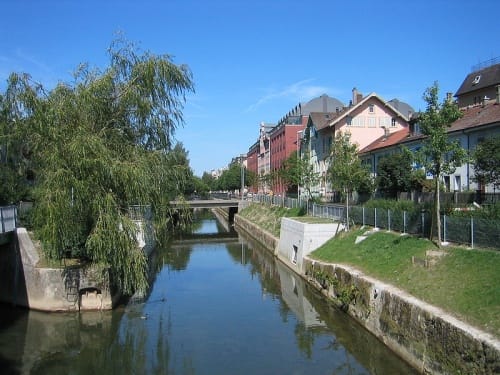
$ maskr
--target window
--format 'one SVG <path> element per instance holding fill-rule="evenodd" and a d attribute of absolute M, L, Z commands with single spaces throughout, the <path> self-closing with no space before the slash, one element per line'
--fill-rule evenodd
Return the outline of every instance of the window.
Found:
<path fill-rule="evenodd" d="M 461 189 L 461 177 L 460 175 L 456 175 L 455 178 L 455 188 L 454 186 L 455 191 L 459 191 L 460 193 Z"/>
<path fill-rule="evenodd" d="M 374 118 L 368 118 L 368 127 L 376 127 L 376 119 Z"/>
<path fill-rule="evenodd" d="M 390 118 L 388 117 L 380 117 L 379 120 L 379 126 L 382 127 L 386 127 L 386 128 L 390 126 Z"/>
<path fill-rule="evenodd" d="M 478 75 L 473 79 L 472 84 L 473 85 L 474 85 L 478 84 L 481 78 L 481 75 Z"/>
<path fill-rule="evenodd" d="M 392 118 L 391 121 L 391 127 L 396 127 L 397 121 L 396 123 L 396 118 Z"/>
<path fill-rule="evenodd" d="M 293 264 L 296 264 L 297 263 L 298 253 L 298 247 L 295 245 L 293 245 L 293 251 L 291 260 Z"/>
<path fill-rule="evenodd" d="M 369 106 L 369 113 L 374 113 L 375 111 L 374 110 L 374 106 L 375 105 L 371 104 Z"/>
<path fill-rule="evenodd" d="M 351 116 L 347 116 L 346 119 L 346 124 L 347 126 L 351 126 L 352 124 L 352 118 Z"/>

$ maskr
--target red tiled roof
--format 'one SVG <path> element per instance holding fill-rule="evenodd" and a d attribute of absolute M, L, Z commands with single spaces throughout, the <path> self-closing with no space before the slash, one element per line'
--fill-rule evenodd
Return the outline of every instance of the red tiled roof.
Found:
<path fill-rule="evenodd" d="M 387 136 L 384 135 L 373 142 L 358 152 L 361 154 L 366 153 L 387 147 L 393 146 L 399 143 L 410 135 L 409 128 L 406 128 L 390 134 Z"/>
<path fill-rule="evenodd" d="M 496 122 L 500 122 L 500 105 L 493 102 L 485 105 L 484 107 L 481 105 L 462 110 L 463 116 L 452 124 L 452 125 L 447 132 L 451 132 L 474 128 L 481 126 L 492 124 Z"/>
<path fill-rule="evenodd" d="M 500 124 L 500 105 L 492 102 L 483 106 L 477 106 L 465 109 L 462 110 L 463 116 L 452 124 L 448 129 L 448 133 L 473 129 L 494 124 Z M 367 153 L 410 141 L 412 141 L 426 137 L 422 134 L 410 135 L 409 129 L 406 128 L 391 134 L 387 137 L 383 136 L 374 141 L 359 152 L 361 154 Z"/>

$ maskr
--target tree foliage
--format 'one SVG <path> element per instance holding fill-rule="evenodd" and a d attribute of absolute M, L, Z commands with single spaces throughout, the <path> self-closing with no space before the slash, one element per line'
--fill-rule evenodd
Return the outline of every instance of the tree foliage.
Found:
<path fill-rule="evenodd" d="M 477 146 L 473 154 L 474 166 L 474 180 L 479 183 L 486 185 L 487 184 L 492 184 L 496 188 L 500 187 L 500 136 L 486 139 Z"/>
<path fill-rule="evenodd" d="M 412 156 L 406 149 L 391 155 L 383 157 L 379 162 L 377 168 L 377 185 L 380 191 L 384 193 L 387 196 L 392 198 L 396 197 L 398 192 L 410 191 L 413 186 Z"/>
<path fill-rule="evenodd" d="M 357 145 L 350 142 L 350 135 L 347 133 L 338 132 L 335 137 L 331 150 L 331 161 L 328 173 L 328 177 L 331 183 L 333 189 L 337 189 L 345 194 L 349 194 L 363 186 L 367 185 L 371 185 L 369 172 L 367 168 L 363 166 L 358 156 L 358 149 Z"/>
<path fill-rule="evenodd" d="M 279 172 L 279 176 L 286 186 L 298 188 L 300 187 L 306 191 L 308 199 L 312 199 L 312 188 L 317 185 L 320 179 L 319 173 L 315 172 L 313 165 L 309 163 L 309 158 L 306 154 L 303 159 L 297 155 L 294 151 L 284 162 L 282 167 Z"/>
<path fill-rule="evenodd" d="M 331 161 L 328 173 L 328 177 L 333 188 L 339 190 L 345 195 L 347 208 L 346 212 L 347 218 L 347 229 L 349 229 L 349 196 L 354 191 L 362 189 L 371 191 L 373 185 L 367 167 L 363 166 L 358 156 L 358 146 L 350 142 L 350 134 L 346 132 L 338 132 L 335 137 L 331 150 Z"/>
<path fill-rule="evenodd" d="M 36 232 L 48 257 L 59 259 L 69 255 L 108 265 L 114 279 L 126 294 L 147 285 L 145 254 L 137 248 L 136 234 L 137 228 L 128 215 L 129 205 L 149 205 L 164 225 L 169 219 L 168 201 L 183 192 L 183 185 L 190 177 L 186 159 L 179 150 L 172 150 L 172 138 L 177 127 L 183 124 L 182 111 L 186 93 L 193 90 L 192 76 L 187 66 L 174 64 L 169 55 L 157 55 L 141 51 L 126 41 L 120 39 L 113 42 L 109 51 L 111 64 L 105 70 L 91 69 L 85 63 L 76 70 L 73 83 L 61 83 L 48 92 L 26 74 L 11 74 L 6 93 L 8 122 L 17 138 L 18 159 L 24 158 L 36 177 L 34 196 L 34 223 Z"/>
<path fill-rule="evenodd" d="M 448 99 L 444 100 L 440 105 L 438 96 L 439 92 L 438 82 L 435 82 L 431 87 L 427 88 L 423 95 L 423 98 L 427 104 L 426 111 L 419 114 L 419 123 L 422 134 L 426 136 L 423 142 L 423 146 L 420 151 L 420 163 L 424 166 L 425 170 L 433 176 L 434 184 L 435 203 L 434 210 L 435 226 L 437 230 L 438 246 L 441 244 L 441 228 L 439 195 L 440 191 L 440 186 L 443 175 L 452 173 L 466 160 L 466 152 L 457 141 L 450 141 L 447 131 L 454 121 L 460 118 L 462 114 L 455 103 Z"/>

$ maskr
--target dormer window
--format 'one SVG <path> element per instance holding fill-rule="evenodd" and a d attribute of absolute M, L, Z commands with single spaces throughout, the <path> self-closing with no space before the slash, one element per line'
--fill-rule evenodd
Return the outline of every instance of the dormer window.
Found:
<path fill-rule="evenodd" d="M 472 85 L 474 85 L 478 84 L 481 78 L 481 75 L 477 75 L 472 82 Z"/>
<path fill-rule="evenodd" d="M 371 104 L 369 106 L 369 113 L 374 113 L 374 106 L 375 105 Z"/>

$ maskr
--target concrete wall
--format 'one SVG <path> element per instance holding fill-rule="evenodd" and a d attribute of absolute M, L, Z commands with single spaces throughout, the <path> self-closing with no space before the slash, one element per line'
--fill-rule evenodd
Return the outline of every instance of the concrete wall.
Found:
<path fill-rule="evenodd" d="M 77 267 L 54 268 L 38 267 L 39 255 L 25 228 L 18 228 L 16 234 L 12 240 L 10 247 L 3 248 L 0 257 L 0 301 L 37 310 L 49 311 L 96 310 L 112 309 L 113 301 L 109 286 L 109 274 L 107 270 L 79 266 Z"/>
<path fill-rule="evenodd" d="M 318 248 L 330 239 L 334 237 L 339 230 L 343 229 L 343 225 L 338 223 L 324 223 L 318 224 L 304 223 L 290 218 L 282 217 L 281 223 L 280 237 L 277 252 L 278 257 L 288 263 L 291 263 L 290 267 L 295 268 L 295 271 L 300 273 L 303 268 L 302 263 L 303 258 Z"/>
<path fill-rule="evenodd" d="M 240 228 L 244 230 L 250 236 L 272 252 L 274 254 L 276 254 L 279 239 L 274 236 L 270 233 L 262 229 L 253 223 L 239 215 L 235 215 L 234 219 L 235 223 L 235 226 Z"/>

